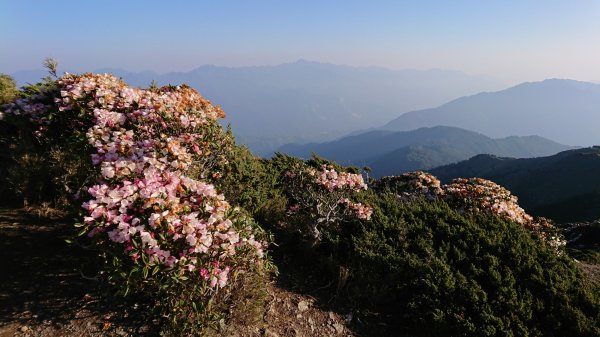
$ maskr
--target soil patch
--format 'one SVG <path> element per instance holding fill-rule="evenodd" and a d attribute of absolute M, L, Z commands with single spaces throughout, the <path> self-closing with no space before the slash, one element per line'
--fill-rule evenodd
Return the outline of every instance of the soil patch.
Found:
<path fill-rule="evenodd" d="M 143 315 L 142 306 L 131 302 L 126 306 L 115 306 L 112 300 L 99 295 L 107 293 L 102 289 L 102 283 L 95 280 L 93 274 L 86 275 L 85 270 L 93 271 L 94 255 L 89 251 L 65 242 L 75 234 L 72 220 L 37 216 L 25 209 L 0 208 L 0 267 L 3 271 L 0 275 L 0 337 L 27 336 L 52 337 L 61 336 L 158 336 L 158 326 Z M 269 301 L 262 320 L 255 326 L 228 325 L 219 335 L 236 337 L 253 336 L 286 337 L 311 336 L 355 336 L 347 327 L 347 317 L 320 308 L 313 297 L 292 292 L 271 284 L 269 288 Z"/>

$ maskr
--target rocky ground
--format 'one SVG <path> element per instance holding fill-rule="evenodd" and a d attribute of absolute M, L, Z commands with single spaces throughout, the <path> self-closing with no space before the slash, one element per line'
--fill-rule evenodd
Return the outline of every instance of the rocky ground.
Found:
<path fill-rule="evenodd" d="M 101 283 L 94 279 L 94 275 L 86 275 L 86 270 L 93 270 L 94 258 L 86 250 L 67 244 L 65 240 L 72 235 L 72 220 L 33 215 L 31 211 L 2 208 L 0 212 L 0 300 L 0 337 L 27 336 L 53 337 L 58 336 L 157 336 L 156 324 L 145 318 L 135 304 L 124 308 L 115 307 L 110 300 L 101 298 Z M 271 337 L 304 336 L 356 336 L 348 327 L 353 315 L 343 315 L 321 308 L 312 297 L 295 293 L 276 286 L 275 282 L 269 286 L 270 299 L 262 321 L 255 326 L 233 326 L 219 334 L 225 336 L 267 336 Z"/>
<path fill-rule="evenodd" d="M 600 265 L 583 262 L 579 261 L 580 262 L 577 262 L 578 266 L 583 270 L 586 275 L 597 282 L 600 282 Z"/>

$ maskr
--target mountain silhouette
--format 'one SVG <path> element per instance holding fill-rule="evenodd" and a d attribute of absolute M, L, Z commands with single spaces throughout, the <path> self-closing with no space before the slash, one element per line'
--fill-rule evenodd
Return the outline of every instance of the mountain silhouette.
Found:
<path fill-rule="evenodd" d="M 587 146 L 600 144 L 600 133 L 597 128 L 600 123 L 600 84 L 558 79 L 551 79 L 540 82 L 524 83 L 502 91 L 482 93 L 457 99 L 436 108 L 414 111 L 403 114 L 385 125 L 380 129 L 400 131 L 412 130 L 417 128 L 444 125 L 464 128 L 482 133 L 492 137 L 520 136 L 534 134 L 565 144 Z"/>
<path fill-rule="evenodd" d="M 190 71 L 159 74 L 151 72 L 132 72 L 122 69 L 99 69 L 95 72 L 112 73 L 123 78 L 130 85 L 146 87 L 154 80 L 160 85 L 187 83 L 198 90 L 204 97 L 221 106 L 227 114 L 226 123 L 230 122 L 234 133 L 240 142 L 248 145 L 256 154 L 265 154 L 273 151 L 283 144 L 331 140 L 360 129 L 376 127 L 389 121 L 402 112 L 436 106 L 458 97 L 487 90 L 498 90 L 506 85 L 487 77 L 471 76 L 457 71 L 441 70 L 393 70 L 377 67 L 354 67 L 301 60 L 296 62 L 270 66 L 238 67 L 202 66 Z M 36 82 L 48 72 L 43 71 L 35 72 L 13 73 L 19 83 Z"/>
<path fill-rule="evenodd" d="M 541 137 L 534 136 L 520 137 L 508 137 L 501 139 L 494 139 L 478 133 L 454 127 L 434 127 L 432 128 L 422 128 L 411 131 L 395 131 L 378 130 L 345 137 L 334 141 L 319 143 L 311 143 L 302 145 L 289 144 L 282 147 L 277 151 L 304 158 L 308 158 L 314 153 L 325 158 L 347 165 L 364 166 L 370 166 L 373 176 L 395 175 L 409 171 L 426 169 L 467 159 L 478 154 L 494 154 L 499 156 L 520 157 L 533 157 L 549 155 L 571 148 Z"/>

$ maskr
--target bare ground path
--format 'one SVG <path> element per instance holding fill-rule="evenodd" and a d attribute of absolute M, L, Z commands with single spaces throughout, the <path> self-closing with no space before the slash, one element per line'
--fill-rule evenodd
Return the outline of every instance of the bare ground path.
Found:
<path fill-rule="evenodd" d="M 51 337 L 60 336 L 157 336 L 157 327 L 134 309 L 115 308 L 108 299 L 100 298 L 100 283 L 82 276 L 81 272 L 93 259 L 89 253 L 83 249 L 67 244 L 65 240 L 73 234 L 72 220 L 36 216 L 23 209 L 0 208 L 0 337 L 27 336 Z M 256 326 L 230 326 L 220 335 L 241 337 L 248 336 L 288 337 L 311 336 L 354 336 L 345 323 L 344 317 L 336 313 L 319 308 L 314 298 L 296 293 L 271 285 L 269 291 L 271 299 L 268 304 L 262 321 Z"/>
<path fill-rule="evenodd" d="M 90 260 L 85 251 L 67 244 L 65 240 L 72 235 L 72 223 L 67 219 L 55 219 L 35 216 L 22 209 L 18 210 L 3 208 L 0 213 L 0 337 L 19 335 L 26 336 L 80 336 L 107 335 L 103 330 L 105 315 L 107 319 L 110 312 L 101 308 L 100 301 L 93 296 L 99 283 L 86 279 L 79 273 Z"/>

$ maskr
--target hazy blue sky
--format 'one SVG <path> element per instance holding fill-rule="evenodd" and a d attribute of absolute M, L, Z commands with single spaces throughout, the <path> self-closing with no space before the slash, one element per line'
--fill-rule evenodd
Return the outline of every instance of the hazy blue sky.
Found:
<path fill-rule="evenodd" d="M 49 1 L 19 0 L 0 0 L 0 72 L 38 68 L 44 58 L 50 56 L 58 59 L 61 66 L 79 71 L 105 67 L 118 67 L 135 71 L 148 69 L 160 72 L 188 70 L 204 64 L 232 66 L 276 64 L 293 61 L 300 58 L 348 65 L 377 65 L 396 69 L 411 68 L 420 69 L 439 68 L 460 70 L 472 74 L 490 75 L 510 83 L 554 77 L 600 81 L 600 0 L 539 0 L 405 1 L 251 0 L 173 1 L 127 0 L 110 1 L 62 0 Z"/>

